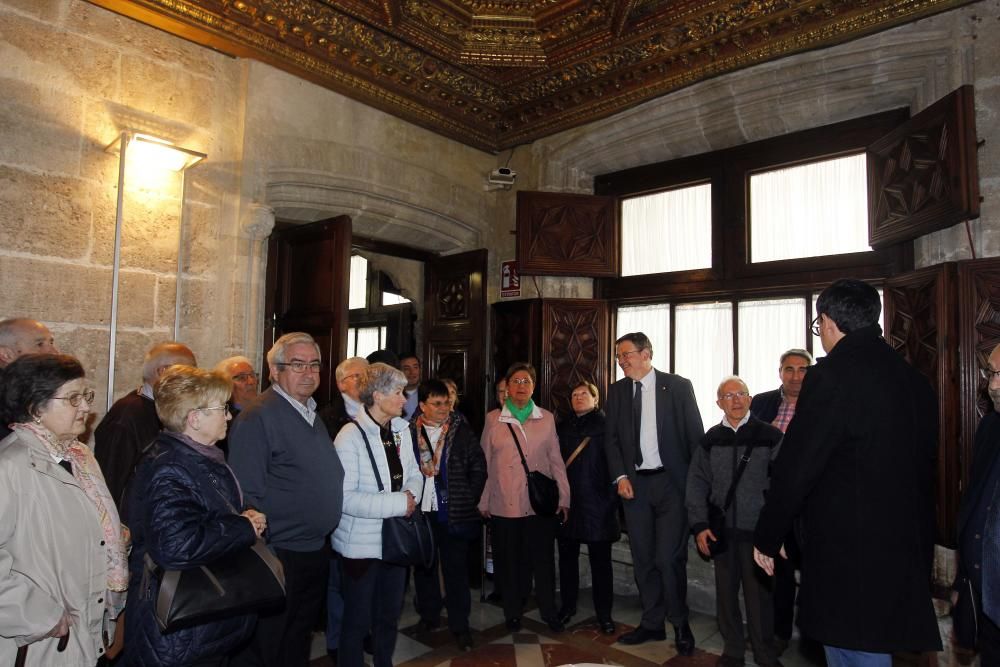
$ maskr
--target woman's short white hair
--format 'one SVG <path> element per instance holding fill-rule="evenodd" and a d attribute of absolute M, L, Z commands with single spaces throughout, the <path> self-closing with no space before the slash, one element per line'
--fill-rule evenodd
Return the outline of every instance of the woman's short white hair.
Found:
<path fill-rule="evenodd" d="M 383 363 L 375 363 L 368 366 L 359 379 L 359 399 L 365 406 L 372 407 L 374 403 L 374 395 L 376 391 L 385 395 L 390 394 L 406 386 L 407 382 L 405 375 L 398 369 Z"/>

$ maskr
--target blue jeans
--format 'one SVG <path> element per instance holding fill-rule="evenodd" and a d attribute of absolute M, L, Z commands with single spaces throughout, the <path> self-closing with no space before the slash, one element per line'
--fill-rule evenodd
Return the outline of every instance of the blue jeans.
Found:
<path fill-rule="evenodd" d="M 824 645 L 825 653 L 828 667 L 891 667 L 893 657 L 888 653 L 876 653 L 845 649 Z"/>

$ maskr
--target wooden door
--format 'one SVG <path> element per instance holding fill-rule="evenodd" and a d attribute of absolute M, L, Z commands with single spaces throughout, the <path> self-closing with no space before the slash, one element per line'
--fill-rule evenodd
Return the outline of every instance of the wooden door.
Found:
<path fill-rule="evenodd" d="M 477 431 L 482 430 L 487 394 L 487 386 L 483 350 L 485 342 L 487 250 L 482 249 L 425 261 L 425 303 L 423 360 L 425 377 L 450 378 L 457 384 L 461 409 Z"/>
<path fill-rule="evenodd" d="M 544 366 L 541 370 L 541 394 L 544 406 L 561 418 L 572 415 L 571 399 L 572 390 L 581 382 L 588 382 L 597 386 L 602 397 L 606 397 L 607 387 L 606 372 L 610 347 L 609 307 L 607 301 L 590 299 L 545 299 L 542 303 L 542 355 Z"/>
<path fill-rule="evenodd" d="M 268 347 L 285 332 L 302 331 L 311 334 L 320 346 L 323 366 L 320 387 L 313 396 L 320 406 L 327 404 L 335 387 L 334 369 L 344 355 L 347 334 L 351 236 L 351 219 L 345 215 L 309 224 L 289 227 L 275 231 L 269 238 L 265 311 L 271 318 L 265 325 L 265 340 Z"/>

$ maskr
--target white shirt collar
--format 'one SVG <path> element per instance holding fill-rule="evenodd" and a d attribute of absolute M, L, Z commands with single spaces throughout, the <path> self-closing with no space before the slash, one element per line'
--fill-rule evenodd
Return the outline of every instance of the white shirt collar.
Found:
<path fill-rule="evenodd" d="M 278 384 L 273 384 L 272 386 L 276 393 L 286 399 L 309 424 L 313 426 L 316 416 L 316 402 L 310 395 L 305 405 L 284 392 Z"/>
<path fill-rule="evenodd" d="M 724 426 L 729 428 L 735 432 L 741 427 L 747 423 L 751 417 L 751 413 L 748 411 L 747 413 L 737 425 L 736 427 L 733 427 L 727 418 L 723 417 L 721 424 Z"/>
<path fill-rule="evenodd" d="M 642 386 L 644 392 L 649 391 L 655 388 L 655 382 L 656 378 L 655 373 L 655 368 L 651 368 L 649 372 L 638 381 Z"/>

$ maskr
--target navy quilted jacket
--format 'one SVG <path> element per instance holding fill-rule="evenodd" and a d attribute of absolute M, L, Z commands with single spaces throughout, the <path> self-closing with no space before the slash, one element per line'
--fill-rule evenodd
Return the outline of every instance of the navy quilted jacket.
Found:
<path fill-rule="evenodd" d="M 126 622 L 125 663 L 131 667 L 180 667 L 205 658 L 224 655 L 246 640 L 252 632 L 256 618 L 253 614 L 223 619 L 163 634 L 157 625 L 153 610 L 159 585 L 151 576 L 143 591 L 143 560 L 147 551 L 158 565 L 166 569 L 182 569 L 206 564 L 235 551 L 252 547 L 256 539 L 251 523 L 233 511 L 241 506 L 237 482 L 228 467 L 212 460 L 183 443 L 176 434 L 161 432 L 139 467 L 129 493 L 127 516 L 133 539 L 133 549 L 130 556 L 130 581 Z"/>

